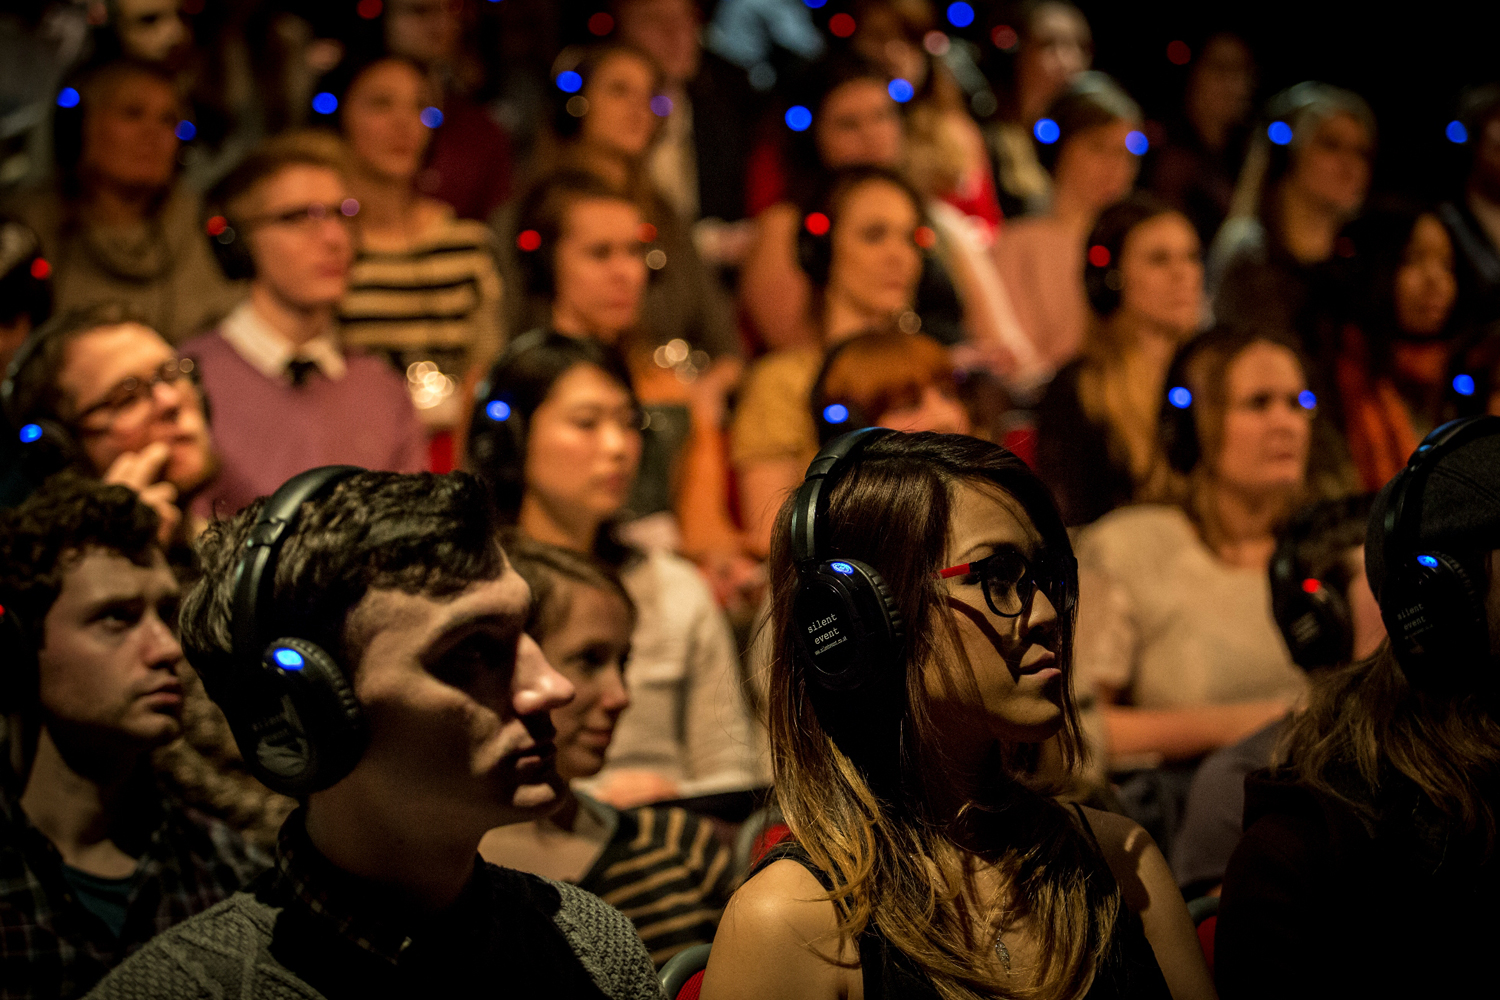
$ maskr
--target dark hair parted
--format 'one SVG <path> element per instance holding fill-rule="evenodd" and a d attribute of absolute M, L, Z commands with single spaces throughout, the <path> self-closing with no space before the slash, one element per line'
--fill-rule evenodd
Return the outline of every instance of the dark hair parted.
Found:
<path fill-rule="evenodd" d="M 769 701 L 772 760 L 779 803 L 798 841 L 835 883 L 828 896 L 838 910 L 842 933 L 853 939 L 873 919 L 891 942 L 929 976 L 943 998 L 1015 995 L 992 975 L 993 914 L 973 910 L 974 879 L 980 864 L 996 867 L 1009 888 L 1000 904 L 1008 918 L 1023 914 L 1037 931 L 1041 960 L 1035 991 L 1045 996 L 1078 996 L 1102 959 L 1120 908 L 1119 889 L 1102 858 L 1065 808 L 1036 786 L 1037 745 L 998 746 L 984 772 L 985 790 L 955 818 L 942 815 L 936 803 L 949 797 L 932 785 L 955 773 L 945 749 L 948 741 L 928 712 L 928 686 L 936 684 L 977 699 L 975 665 L 967 662 L 937 576 L 945 555 L 957 486 L 997 489 L 1032 522 L 1048 554 L 1067 568 L 1069 586 L 1077 587 L 1069 537 L 1050 493 L 1023 461 L 997 445 L 961 435 L 890 433 L 870 442 L 831 486 L 819 546 L 821 553 L 864 561 L 880 572 L 908 629 L 899 720 L 871 718 L 868 725 L 900 755 L 899 780 L 876 794 L 867 765 L 846 755 L 819 717 L 813 684 L 796 656 L 793 609 L 799 578 L 790 547 L 791 502 L 780 511 L 770 554 L 773 644 Z M 1074 621 L 1070 611 L 1058 607 L 1058 664 L 1064 673 L 1063 726 L 1056 738 L 1066 767 L 1077 764 L 1082 745 L 1071 683 Z"/>
<path fill-rule="evenodd" d="M 520 200 L 515 230 L 507 236 L 516 249 L 526 294 L 550 304 L 556 293 L 555 252 L 568 224 L 568 214 L 576 203 L 585 200 L 606 200 L 637 205 L 629 196 L 614 188 L 595 174 L 580 169 L 568 168 L 551 173 L 531 188 Z M 519 235 L 534 231 L 538 238 L 534 249 L 525 249 Z"/>
<path fill-rule="evenodd" d="M 497 578 L 506 566 L 497 537 L 498 525 L 486 490 L 476 478 L 463 472 L 444 475 L 363 472 L 341 482 L 330 493 L 304 504 L 293 532 L 279 551 L 270 607 L 261 612 L 274 634 L 304 638 L 327 649 L 351 677 L 364 650 L 365 636 L 351 633 L 349 615 L 370 589 L 392 589 L 439 598 L 457 594 L 474 583 Z M 232 625 L 235 573 L 245 549 L 245 540 L 267 498 L 260 498 L 230 519 L 212 522 L 195 545 L 202 576 L 186 594 L 181 613 L 181 640 L 189 662 L 204 676 L 235 670 Z"/>
<path fill-rule="evenodd" d="M 93 330 L 133 323 L 150 328 L 150 323 L 129 306 L 117 303 L 104 303 L 61 313 L 33 332 L 11 361 L 3 394 L 6 416 L 14 426 L 41 419 L 53 420 L 66 424 L 72 419 L 71 411 L 74 401 L 65 399 L 60 380 L 69 344 Z"/>
<path fill-rule="evenodd" d="M 71 108 L 53 107 L 53 149 L 59 183 L 71 210 L 80 199 L 87 179 L 82 175 L 85 135 L 85 119 L 107 96 L 119 93 L 131 78 L 148 80 L 181 98 L 176 81 L 170 71 L 162 65 L 128 57 L 109 60 L 86 69 L 69 83 L 79 96 L 79 102 Z M 159 195 L 165 197 L 164 189 Z"/>
<path fill-rule="evenodd" d="M 1411 686 L 1387 642 L 1372 656 L 1358 663 L 1313 674 L 1307 710 L 1296 716 L 1282 745 L 1291 772 L 1303 783 L 1342 802 L 1378 828 L 1413 824 L 1413 803 L 1400 794 L 1400 785 L 1409 782 L 1446 822 L 1446 848 L 1466 845 L 1470 850 L 1451 852 L 1458 856 L 1477 854 L 1485 863 L 1494 856 L 1497 838 L 1496 804 L 1500 801 L 1500 720 L 1496 719 L 1493 702 L 1478 692 L 1441 693 Z"/>
<path fill-rule="evenodd" d="M 845 207 L 856 190 L 870 183 L 883 183 L 896 187 L 909 199 L 922 225 L 925 221 L 924 200 L 918 191 L 899 173 L 879 166 L 860 166 L 843 169 L 825 176 L 822 184 L 802 207 L 797 232 L 799 265 L 808 277 L 816 292 L 821 293 L 828 285 L 833 259 L 833 240 Z M 813 213 L 822 213 L 829 223 L 826 229 L 816 233 L 808 224 L 808 217 Z"/>
<path fill-rule="evenodd" d="M 571 70 L 579 75 L 582 84 L 574 93 L 566 93 L 556 86 L 549 88 L 553 96 L 553 128 L 560 138 L 571 139 L 580 132 L 583 120 L 589 112 L 588 96 L 594 76 L 605 63 L 614 58 L 622 56 L 636 59 L 649 68 L 653 78 L 653 93 L 660 92 L 664 85 L 663 74 L 655 59 L 648 53 L 633 45 L 618 40 L 581 48 L 565 48 L 554 62 L 550 78 L 555 81 L 560 73 Z M 658 122 L 657 135 L 666 121 L 662 117 Z"/>
<path fill-rule="evenodd" d="M 0 217 L 0 325 L 12 326 L 25 316 L 33 329 L 42 325 L 50 317 L 53 307 L 53 293 L 48 271 L 38 268 L 37 261 L 44 259 L 39 237 L 29 226 L 13 218 Z"/>
<path fill-rule="evenodd" d="M 44 642 L 43 622 L 60 593 L 65 575 L 79 559 L 93 549 L 117 554 L 140 566 L 148 566 L 161 550 L 157 542 L 158 516 L 126 486 L 108 485 L 69 471 L 51 477 L 19 506 L 0 512 L 0 605 L 15 613 L 34 649 L 39 649 Z"/>
<path fill-rule="evenodd" d="M 1110 318 L 1120 307 L 1123 284 L 1119 269 L 1124 247 L 1131 233 L 1140 225 L 1159 216 L 1181 213 L 1158 197 L 1147 192 L 1135 192 L 1105 209 L 1100 215 L 1087 239 L 1083 266 L 1085 287 L 1089 303 L 1095 315 L 1102 320 Z M 1095 246 L 1103 247 L 1107 253 L 1098 264 L 1092 251 Z"/>
<path fill-rule="evenodd" d="M 1142 118 L 1140 107 L 1115 80 L 1102 72 L 1086 71 L 1075 76 L 1049 105 L 1044 117 L 1053 120 L 1058 127 L 1058 138 L 1050 143 L 1044 143 L 1032 136 L 1039 161 L 1050 174 L 1054 171 L 1062 149 L 1082 132 L 1119 121 L 1139 122 Z"/>
<path fill-rule="evenodd" d="M 613 567 L 590 555 L 531 539 L 512 529 L 501 535 L 504 549 L 511 564 L 529 585 L 532 597 L 531 612 L 525 628 L 526 633 L 540 643 L 566 622 L 571 605 L 571 585 L 583 586 L 607 593 L 619 599 L 627 609 L 633 631 L 637 614 L 636 606 Z"/>
<path fill-rule="evenodd" d="M 246 211 L 245 200 L 260 184 L 293 166 L 308 166 L 344 174 L 346 170 L 344 147 L 339 139 L 324 130 L 305 130 L 297 132 L 284 133 L 265 142 L 255 148 L 209 192 L 206 201 L 219 209 L 233 222 L 242 224 Z"/>

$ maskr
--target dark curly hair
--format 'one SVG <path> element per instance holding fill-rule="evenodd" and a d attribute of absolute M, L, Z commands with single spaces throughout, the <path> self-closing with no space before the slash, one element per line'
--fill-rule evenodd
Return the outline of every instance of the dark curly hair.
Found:
<path fill-rule="evenodd" d="M 49 479 L 20 506 L 0 512 L 0 605 L 12 612 L 33 649 L 39 649 L 44 642 L 43 622 L 62 589 L 64 577 L 90 549 L 120 554 L 137 565 L 148 566 L 161 550 L 157 542 L 158 516 L 129 489 L 66 471 Z"/>
<path fill-rule="evenodd" d="M 371 589 L 393 589 L 436 597 L 455 595 L 476 582 L 497 578 L 507 565 L 498 541 L 499 526 L 487 490 L 477 478 L 464 472 L 444 475 L 363 472 L 341 482 L 329 493 L 304 504 L 295 527 L 280 549 L 272 592 L 272 608 L 259 610 L 281 635 L 295 636 L 320 644 L 351 675 L 363 652 L 363 640 L 347 630 L 349 613 Z M 181 641 L 190 664 L 209 680 L 235 668 L 232 634 L 234 577 L 247 536 L 266 501 L 263 497 L 230 519 L 212 523 L 195 546 L 202 575 L 185 596 L 180 617 Z"/>

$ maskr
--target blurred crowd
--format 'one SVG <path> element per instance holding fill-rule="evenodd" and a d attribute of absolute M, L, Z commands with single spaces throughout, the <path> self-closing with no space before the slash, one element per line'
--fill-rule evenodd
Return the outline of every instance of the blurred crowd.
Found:
<path fill-rule="evenodd" d="M 1368 502 L 1434 427 L 1500 409 L 1500 86 L 1479 81 L 1455 100 L 1449 137 L 1466 156 L 1440 203 L 1371 191 L 1380 115 L 1359 94 L 1314 79 L 1266 96 L 1251 45 L 1232 33 L 1178 43 L 1186 81 L 1180 108 L 1146 108 L 1093 64 L 1094 40 L 1085 13 L 1063 0 L 946 6 L 926 0 L 600 0 L 597 9 L 527 0 L 350 0 L 312 6 L 275 0 L 25 0 L 0 13 L 0 363 L 6 364 L 0 502 L 14 506 L 60 471 L 128 487 L 157 514 L 163 551 L 187 580 L 193 538 L 305 469 L 337 462 L 396 472 L 472 470 L 514 534 L 506 547 L 539 596 L 556 576 L 574 592 L 534 635 L 557 666 L 585 592 L 603 635 L 576 685 L 591 692 L 569 724 L 594 738 L 565 773 L 579 793 L 568 816 L 618 846 L 650 837 L 640 809 L 690 799 L 717 818 L 681 835 L 717 845 L 751 811 L 737 797 L 770 784 L 764 726 L 766 566 L 780 507 L 824 443 L 863 426 L 969 435 L 1007 446 L 1052 490 L 1079 557 L 1076 689 L 1091 760 L 1074 791 L 1132 815 L 1156 838 L 1189 897 L 1215 890 L 1238 836 L 1243 774 L 1264 764 L 1315 670 L 1373 653 L 1385 635 L 1359 557 Z M 267 843 L 291 805 L 235 769 L 222 724 L 202 699 L 172 771 L 217 816 Z M 683 933 L 641 930 L 657 962 L 711 933 L 737 860 L 700 847 Z M 540 850 L 541 834 L 521 826 L 485 839 L 485 856 L 578 881 L 606 869 Z M 1340 591 L 1343 638 L 1322 647 L 1298 637 L 1293 590 L 1320 580 Z"/>

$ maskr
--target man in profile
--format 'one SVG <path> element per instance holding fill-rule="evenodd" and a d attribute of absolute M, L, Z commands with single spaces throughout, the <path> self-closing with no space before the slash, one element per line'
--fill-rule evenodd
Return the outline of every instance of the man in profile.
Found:
<path fill-rule="evenodd" d="M 276 869 L 252 888 L 154 940 L 106 979 L 92 995 L 102 998 L 457 996 L 660 997 L 653 966 L 627 918 L 582 889 L 480 862 L 476 849 L 487 829 L 542 816 L 560 802 L 549 711 L 571 700 L 573 690 L 522 631 L 531 604 L 528 586 L 505 560 L 485 488 L 473 476 L 356 472 L 322 482 L 283 519 L 281 508 L 303 477 L 233 518 L 212 524 L 198 543 L 203 575 L 184 600 L 181 622 L 187 655 L 241 736 L 257 731 L 243 701 L 228 695 L 251 684 L 343 688 L 339 721 L 302 713 L 303 744 L 324 744 L 346 762 L 320 780 L 281 829 Z M 273 545 L 268 585 L 243 621 L 234 582 L 246 552 Z M 250 620 L 271 645 L 236 650 L 235 634 Z M 277 748 L 260 741 L 244 756 L 283 767 Z M 256 524 L 269 501 L 279 520 Z"/>

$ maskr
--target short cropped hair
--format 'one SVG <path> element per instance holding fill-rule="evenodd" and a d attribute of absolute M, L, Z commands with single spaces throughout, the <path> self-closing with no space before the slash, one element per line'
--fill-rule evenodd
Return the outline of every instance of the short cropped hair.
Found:
<path fill-rule="evenodd" d="M 104 303 L 61 313 L 33 332 L 12 361 L 5 388 L 5 415 L 15 427 L 41 418 L 67 423 L 71 417 L 65 412 L 71 402 L 65 399 L 60 383 L 68 346 L 82 336 L 95 330 L 130 323 L 151 327 L 150 323 L 132 308 L 120 303 Z"/>
<path fill-rule="evenodd" d="M 540 643 L 566 621 L 571 602 L 570 592 L 561 584 L 574 583 L 608 593 L 620 599 L 626 607 L 633 627 L 637 617 L 636 606 L 614 568 L 596 557 L 528 538 L 511 529 L 503 535 L 505 551 L 512 565 L 531 588 L 532 606 L 526 626 L 526 633 Z"/>
<path fill-rule="evenodd" d="M 280 135 L 265 142 L 249 153 L 209 194 L 208 201 L 230 218 L 238 221 L 245 215 L 249 197 L 260 184 L 292 166 L 310 166 L 329 170 L 342 175 L 346 175 L 346 154 L 342 141 L 335 135 L 325 130 L 305 130 Z"/>
<path fill-rule="evenodd" d="M 304 504 L 293 530 L 280 548 L 271 594 L 271 606 L 257 611 L 278 636 L 292 636 L 315 642 L 330 653 L 352 679 L 366 639 L 350 634 L 349 615 L 371 589 L 388 589 L 440 598 L 458 594 L 476 582 L 495 579 L 507 566 L 498 539 L 498 524 L 487 491 L 471 474 L 362 472 L 344 480 L 326 494 Z M 202 575 L 185 596 L 180 617 L 181 642 L 189 662 L 211 682 L 235 668 L 233 643 L 234 579 L 248 535 L 267 499 L 259 499 L 231 519 L 212 522 L 195 546 Z"/>
<path fill-rule="evenodd" d="M 40 649 L 44 641 L 43 622 L 60 593 L 65 575 L 91 549 L 117 554 L 140 566 L 149 566 L 161 550 L 157 541 L 158 517 L 130 488 L 109 484 L 66 471 L 50 478 L 19 506 L 0 512 L 0 605 L 14 613 L 33 649 Z"/>

